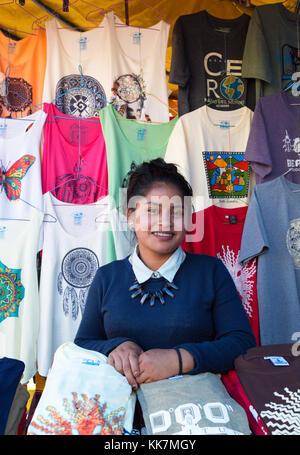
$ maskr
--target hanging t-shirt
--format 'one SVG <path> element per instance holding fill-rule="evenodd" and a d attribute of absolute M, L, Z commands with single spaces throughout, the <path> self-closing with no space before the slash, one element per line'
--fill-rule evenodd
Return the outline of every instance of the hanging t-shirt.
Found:
<path fill-rule="evenodd" d="M 250 17 L 244 14 L 235 19 L 223 19 L 212 16 L 207 11 L 203 10 L 197 13 L 181 16 L 177 20 L 174 27 L 172 42 L 172 55 L 169 82 L 173 83 L 178 85 L 178 102 L 179 116 L 210 103 L 210 107 L 225 110 L 232 110 L 241 107 L 241 103 L 254 110 L 255 103 L 254 81 L 248 81 L 242 77 L 242 62 L 245 43 Z"/>
<path fill-rule="evenodd" d="M 148 120 L 156 122 L 169 122 L 168 91 L 165 70 L 167 45 L 170 25 L 163 20 L 149 28 L 130 27 L 126 26 L 116 17 L 113 11 L 106 14 L 102 22 L 106 36 L 108 61 L 108 80 L 110 84 L 106 91 L 110 102 L 115 106 L 119 113 L 128 118 Z"/>
<path fill-rule="evenodd" d="M 233 280 L 241 298 L 242 303 L 248 317 L 258 345 L 259 343 L 259 328 L 256 277 L 257 272 L 256 267 L 256 258 L 253 258 L 247 265 L 243 266 L 239 263 L 241 241 L 245 219 L 247 212 L 247 207 L 242 207 L 230 209 L 222 208 L 213 205 L 203 211 L 193 213 L 192 220 L 194 230 L 187 234 L 182 245 L 183 249 L 192 253 L 202 254 L 206 254 L 217 257 L 223 261 Z"/>
<path fill-rule="evenodd" d="M 44 196 L 44 206 L 45 214 L 43 252 L 40 282 L 40 298 L 42 303 L 41 310 L 38 352 L 38 370 L 41 376 L 47 376 L 55 351 L 61 344 L 74 339 L 81 320 L 89 287 L 99 267 L 107 263 L 107 234 L 111 224 L 111 219 L 108 196 L 95 204 L 67 204 L 56 199 L 49 191 Z M 123 238 L 119 235 L 116 239 L 122 243 Z"/>
<path fill-rule="evenodd" d="M 252 78 L 256 80 L 256 98 L 278 92 L 293 84 L 292 77 L 294 73 L 299 71 L 299 39 L 297 30 L 299 17 L 298 15 L 290 11 L 281 3 L 257 6 L 254 10 L 249 25 L 245 46 L 242 68 L 242 76 L 246 78 Z"/>
<path fill-rule="evenodd" d="M 244 265 L 255 257 L 258 257 L 257 272 L 257 288 L 260 326 L 260 335 L 261 345 L 273 344 L 290 343 L 295 332 L 299 331 L 300 317 L 299 295 L 300 283 L 299 237 L 300 233 L 300 186 L 287 180 L 283 175 L 271 181 L 257 185 L 253 192 L 247 214 L 241 243 L 240 262 Z"/>
<path fill-rule="evenodd" d="M 58 109 L 65 114 L 78 117 L 92 117 L 106 104 L 108 95 L 105 91 L 104 86 L 105 86 L 106 62 L 105 58 L 107 45 L 104 40 L 104 28 L 97 27 L 85 32 L 79 32 L 61 27 L 59 22 L 55 19 L 51 19 L 45 23 L 47 39 L 47 60 L 43 96 L 43 101 L 50 103 L 53 101 Z M 80 64 L 82 68 L 83 81 L 79 69 Z"/>
<path fill-rule="evenodd" d="M 244 206 L 248 203 L 253 183 L 253 177 L 245 157 L 245 151 L 250 130 L 253 113 L 249 108 L 245 107 L 232 111 L 219 111 L 206 106 L 202 107 L 180 117 L 170 137 L 165 156 L 165 161 L 177 164 L 181 172 L 193 188 L 193 202 L 194 210 L 198 211 L 206 208 L 213 204 L 225 207 Z"/>
<path fill-rule="evenodd" d="M 136 398 L 126 378 L 113 367 L 107 363 L 107 357 L 97 352 L 80 348 L 70 341 L 61 345 L 55 353 L 54 360 L 41 397 L 39 401 L 28 429 L 27 435 L 118 435 L 131 434 Z"/>
<path fill-rule="evenodd" d="M 0 119 L 0 217 L 19 217 L 26 216 L 31 209 L 30 205 L 42 210 L 43 206 L 41 180 L 40 145 L 42 130 L 47 114 L 40 110 L 22 119 Z M 19 203 L 19 199 L 27 203 Z"/>
<path fill-rule="evenodd" d="M 299 384 L 300 364 L 299 353 L 293 354 L 293 344 L 287 344 L 279 345 L 275 344 L 266 346 L 249 349 L 245 354 L 238 357 L 235 361 L 235 369 L 240 382 L 252 403 L 270 435 L 300 435 L 299 391 Z"/>
<path fill-rule="evenodd" d="M 116 207 L 119 208 L 120 204 L 123 199 L 119 197 L 119 190 L 127 187 L 127 180 L 130 172 L 134 171 L 136 167 L 144 161 L 149 161 L 159 157 L 164 158 L 166 149 L 170 135 L 177 121 L 177 117 L 168 122 L 159 124 L 151 123 L 139 123 L 134 120 L 123 118 L 111 104 L 102 109 L 99 113 L 101 123 L 106 144 L 109 188 L 109 194 Z"/>
<path fill-rule="evenodd" d="M 46 34 L 44 29 L 39 29 L 19 41 L 12 40 L 6 36 L 0 30 L 0 117 L 23 117 L 32 114 L 32 107 L 42 102 L 42 98 L 46 61 Z"/>
<path fill-rule="evenodd" d="M 31 207 L 26 219 L 0 219 L 0 357 L 8 357 L 23 361 L 25 366 L 22 383 L 28 382 L 36 372 L 37 344 L 39 325 L 39 307 L 38 282 L 36 264 L 36 256 L 39 250 L 39 239 L 43 218 L 43 213 Z"/>
<path fill-rule="evenodd" d="M 300 163 L 300 101 L 295 97 L 283 91 L 274 94 L 262 97 L 257 102 L 247 145 L 245 156 L 256 175 L 256 183 L 262 183 L 273 179 L 290 170 L 288 179 L 296 183 L 300 183 Z"/>
<path fill-rule="evenodd" d="M 54 104 L 44 103 L 44 110 L 48 115 L 44 128 L 43 160 L 42 165 L 42 181 L 43 193 L 51 191 L 57 199 L 67 202 L 83 204 L 95 202 L 108 194 L 107 160 L 105 143 L 99 118 L 85 118 L 71 117 L 60 112 Z"/>

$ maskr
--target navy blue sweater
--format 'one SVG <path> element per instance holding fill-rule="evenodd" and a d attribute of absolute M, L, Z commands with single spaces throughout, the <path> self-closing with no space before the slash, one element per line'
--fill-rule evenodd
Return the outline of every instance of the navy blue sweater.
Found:
<path fill-rule="evenodd" d="M 186 258 L 175 275 L 174 282 L 180 289 L 174 291 L 175 297 L 166 296 L 164 305 L 157 301 L 151 308 L 148 300 L 141 306 L 139 297 L 132 299 L 129 290 L 135 279 L 131 264 L 127 258 L 112 262 L 99 268 L 90 287 L 82 320 L 74 341 L 78 346 L 100 352 L 107 355 L 122 342 L 129 340 L 138 344 L 144 351 L 155 348 L 165 349 L 179 347 L 186 349 L 194 356 L 195 368 L 189 373 L 194 374 L 203 372 L 224 373 L 234 368 L 234 359 L 256 344 L 250 324 L 231 276 L 220 259 L 205 255 L 186 253 Z M 161 288 L 165 282 L 165 278 L 151 278 L 145 285 L 145 290 L 156 290 Z"/>

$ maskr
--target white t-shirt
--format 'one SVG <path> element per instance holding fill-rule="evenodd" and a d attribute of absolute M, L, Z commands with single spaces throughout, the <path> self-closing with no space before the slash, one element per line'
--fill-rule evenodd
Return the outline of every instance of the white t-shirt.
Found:
<path fill-rule="evenodd" d="M 28 116 L 18 119 L 0 118 L 0 217 L 4 217 L 19 218 L 26 217 L 31 210 L 31 206 L 43 210 L 41 179 L 40 146 L 43 126 L 47 116 L 41 109 Z M 1 189 L 1 178 L 2 180 L 2 192 Z M 17 200 L 20 199 L 25 202 Z"/>
<path fill-rule="evenodd" d="M 109 195 L 96 203 L 80 205 L 61 202 L 49 192 L 44 195 L 44 205 L 45 215 L 43 249 L 40 284 L 41 311 L 38 350 L 38 370 L 41 376 L 47 376 L 56 349 L 63 343 L 74 340 L 81 320 L 89 287 L 99 267 L 108 262 L 108 234 L 115 221 L 110 215 L 109 206 Z M 117 238 L 117 243 L 127 241 L 125 236 L 115 234 Z M 118 251 L 127 251 L 126 244 L 118 246 Z"/>
<path fill-rule="evenodd" d="M 193 191 L 193 205 L 196 212 L 204 209 L 212 205 L 229 208 L 243 206 L 249 202 L 254 177 L 245 158 L 245 151 L 252 121 L 253 113 L 249 108 L 243 107 L 234 111 L 221 112 L 204 105 L 201 108 L 181 116 L 177 122 L 171 135 L 168 144 L 164 161 L 175 163 L 179 166 L 179 170 L 185 177 L 192 187 Z"/>
<path fill-rule="evenodd" d="M 70 341 L 60 346 L 55 353 L 53 364 L 47 378 L 46 384 L 30 424 L 27 434 L 34 435 L 110 435 L 131 434 L 136 398 L 125 376 L 117 372 L 115 368 L 107 363 L 107 357 L 100 353 L 79 347 Z"/>
<path fill-rule="evenodd" d="M 130 26 L 126 26 L 115 16 L 113 11 L 105 15 L 102 23 L 106 37 L 107 53 L 108 80 L 110 85 L 106 90 L 110 95 L 109 101 L 113 103 L 119 112 L 129 118 L 149 119 L 156 122 L 169 122 L 168 94 L 167 83 L 165 70 L 166 54 L 169 31 L 170 26 L 163 20 L 149 28 L 142 28 Z"/>
<path fill-rule="evenodd" d="M 91 117 L 103 107 L 105 107 L 108 94 L 105 93 L 105 84 L 107 69 L 106 59 L 107 47 L 104 38 L 104 28 L 102 27 L 92 29 L 82 33 L 64 28 L 60 24 L 56 19 L 51 19 L 45 23 L 47 40 L 47 60 L 44 85 L 43 98 L 43 102 L 53 102 L 60 111 L 68 115 L 78 117 Z M 84 82 L 83 86 L 81 76 L 79 70 L 81 64 Z M 60 96 L 70 90 L 66 95 Z"/>
<path fill-rule="evenodd" d="M 43 214 L 38 210 L 31 208 L 27 216 L 28 221 L 4 220 L 0 218 L 0 357 L 6 357 L 18 359 L 25 363 L 24 373 L 21 382 L 24 383 L 30 380 L 36 372 L 37 346 L 39 323 L 39 301 L 36 262 L 37 257 L 40 231 L 43 220 Z"/>

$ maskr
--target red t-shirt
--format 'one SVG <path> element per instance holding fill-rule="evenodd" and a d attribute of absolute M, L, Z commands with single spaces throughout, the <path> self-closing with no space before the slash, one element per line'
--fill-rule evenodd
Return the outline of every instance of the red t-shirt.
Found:
<path fill-rule="evenodd" d="M 192 217 L 192 221 L 194 230 L 189 232 L 186 236 L 182 244 L 182 248 L 189 252 L 200 254 L 205 254 L 220 258 L 226 267 L 232 277 L 241 298 L 242 303 L 247 314 L 258 345 L 260 344 L 259 339 L 259 321 L 257 295 L 257 277 L 256 258 L 252 259 L 245 267 L 239 264 L 240 247 L 244 224 L 248 207 L 228 208 L 222 208 L 213 205 L 204 210 L 194 213 Z"/>

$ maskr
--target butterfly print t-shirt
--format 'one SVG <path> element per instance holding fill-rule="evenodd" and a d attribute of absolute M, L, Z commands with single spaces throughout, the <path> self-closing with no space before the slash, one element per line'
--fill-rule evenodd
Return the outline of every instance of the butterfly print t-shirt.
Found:
<path fill-rule="evenodd" d="M 50 191 L 58 200 L 78 204 L 83 204 L 95 202 L 108 194 L 108 181 L 106 147 L 99 118 L 82 119 L 64 114 L 58 110 L 54 104 L 44 102 L 44 110 L 48 115 L 44 128 L 44 139 L 42 173 L 42 183 L 43 193 Z"/>
<path fill-rule="evenodd" d="M 0 118 L 0 217 L 4 217 L 17 218 L 26 217 L 32 207 L 42 210 L 43 206 L 41 180 L 40 143 L 42 131 L 47 114 L 40 110 L 22 119 L 14 119 Z"/>

